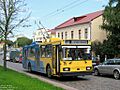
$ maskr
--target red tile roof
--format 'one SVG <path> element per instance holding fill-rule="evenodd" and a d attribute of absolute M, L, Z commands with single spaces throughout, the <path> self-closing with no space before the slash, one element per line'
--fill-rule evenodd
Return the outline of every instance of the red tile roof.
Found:
<path fill-rule="evenodd" d="M 103 10 L 101 11 L 99 11 L 88 14 L 78 17 L 74 17 L 61 24 L 54 28 L 57 29 L 65 27 L 74 25 L 79 24 L 81 24 L 89 22 L 98 17 L 102 15 L 103 14 Z"/>
<path fill-rule="evenodd" d="M 55 29 L 52 29 L 47 31 L 52 33 L 50 34 L 55 34 L 55 32 L 56 34 Z"/>

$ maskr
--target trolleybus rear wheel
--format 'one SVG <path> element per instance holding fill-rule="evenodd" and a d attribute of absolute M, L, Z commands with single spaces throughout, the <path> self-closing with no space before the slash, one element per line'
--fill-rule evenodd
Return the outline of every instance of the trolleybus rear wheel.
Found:
<path fill-rule="evenodd" d="M 29 62 L 28 67 L 28 72 L 32 72 L 31 64 Z"/>

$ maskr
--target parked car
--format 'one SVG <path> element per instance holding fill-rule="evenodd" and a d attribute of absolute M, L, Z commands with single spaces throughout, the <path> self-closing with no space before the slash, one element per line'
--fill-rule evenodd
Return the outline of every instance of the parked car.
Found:
<path fill-rule="evenodd" d="M 103 63 L 99 65 L 94 67 L 94 75 L 99 75 L 104 74 L 109 75 L 113 75 L 115 79 L 120 79 L 120 59 L 115 58 L 113 59 L 109 59 L 104 62 Z"/>
<path fill-rule="evenodd" d="M 16 50 L 12 50 L 11 52 L 10 50 L 10 61 L 16 62 L 20 61 L 19 60 L 20 51 Z"/>
<path fill-rule="evenodd" d="M 1 50 L 0 55 L 3 55 L 4 53 L 4 51 L 2 51 Z"/>
<path fill-rule="evenodd" d="M 16 56 L 14 62 L 19 62 L 19 56 Z"/>
<path fill-rule="evenodd" d="M 9 61 L 10 61 L 10 52 L 7 52 L 6 55 L 6 60 Z"/>

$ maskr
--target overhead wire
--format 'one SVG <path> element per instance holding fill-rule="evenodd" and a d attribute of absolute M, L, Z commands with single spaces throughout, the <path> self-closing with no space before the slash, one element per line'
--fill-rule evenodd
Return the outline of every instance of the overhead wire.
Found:
<path fill-rule="evenodd" d="M 66 11 L 67 10 L 71 10 L 73 8 L 78 6 L 79 5 L 84 3 L 88 1 L 89 0 L 85 0 L 72 6 L 68 8 L 64 9 L 57 13 L 52 15 L 51 17 L 62 13 Z"/>
<path fill-rule="evenodd" d="M 78 2 L 82 0 L 76 0 L 72 2 L 59 9 L 56 10 L 44 16 L 45 18 L 50 17 L 52 17 L 62 13 L 66 11 L 67 10 L 71 10 L 71 8 L 77 7 L 77 6 L 82 4 L 88 1 L 89 0 L 85 0 L 81 2 Z M 41 25 L 42 27 L 44 26 L 42 25 Z M 43 19 L 43 18 L 42 17 L 42 19 Z M 44 18 L 44 20 L 45 20 L 45 19 Z M 48 20 L 48 19 L 47 18 L 47 20 Z"/>
<path fill-rule="evenodd" d="M 75 3 L 79 2 L 79 0 L 76 0 L 64 6 L 63 7 L 56 10 L 42 17 L 46 17 L 51 16 L 51 15 L 60 11 L 64 11 L 62 10 L 64 9 Z"/>

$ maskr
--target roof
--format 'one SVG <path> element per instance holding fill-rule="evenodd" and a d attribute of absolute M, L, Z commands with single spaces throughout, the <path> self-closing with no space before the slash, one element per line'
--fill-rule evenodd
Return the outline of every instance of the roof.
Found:
<path fill-rule="evenodd" d="M 103 10 L 99 11 L 98 11 L 84 15 L 83 16 L 75 17 L 72 18 L 59 25 L 56 27 L 54 28 L 57 29 L 64 28 L 65 27 L 74 25 L 79 24 L 87 23 L 100 16 L 103 14 Z"/>
<path fill-rule="evenodd" d="M 55 29 L 52 29 L 47 31 L 52 33 L 50 34 L 55 34 L 55 32 L 56 34 Z"/>

